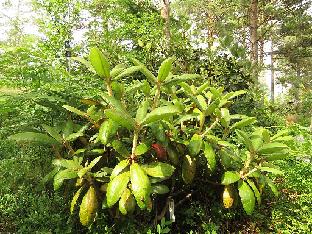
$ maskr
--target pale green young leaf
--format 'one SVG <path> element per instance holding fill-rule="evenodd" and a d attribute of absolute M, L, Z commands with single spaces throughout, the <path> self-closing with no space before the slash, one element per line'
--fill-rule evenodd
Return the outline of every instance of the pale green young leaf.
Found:
<path fill-rule="evenodd" d="M 98 75 L 103 78 L 108 79 L 110 78 L 110 65 L 107 59 L 104 55 L 98 48 L 94 47 L 90 49 L 89 59 L 93 67 Z"/>

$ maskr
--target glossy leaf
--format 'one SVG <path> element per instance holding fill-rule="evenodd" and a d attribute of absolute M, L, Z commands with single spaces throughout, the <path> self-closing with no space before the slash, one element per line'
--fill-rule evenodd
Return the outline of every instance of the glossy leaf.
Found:
<path fill-rule="evenodd" d="M 258 149 L 258 153 L 263 154 L 268 154 L 277 153 L 285 149 L 288 149 L 288 146 L 282 143 L 276 142 L 271 142 L 273 143 L 268 143 L 264 145 L 260 148 Z"/>
<path fill-rule="evenodd" d="M 110 67 L 109 63 L 107 59 L 104 55 L 98 48 L 94 47 L 90 49 L 89 59 L 93 67 L 98 75 L 103 78 L 108 79 L 110 78 Z"/>
<path fill-rule="evenodd" d="M 176 107 L 178 106 L 171 105 L 169 106 L 165 106 L 159 107 L 155 109 L 151 112 L 146 115 L 141 124 L 144 125 L 145 125 L 161 120 L 176 114 L 181 112 L 180 108 Z"/>
<path fill-rule="evenodd" d="M 129 189 L 126 188 L 123 193 L 119 201 L 119 209 L 122 214 L 125 215 L 134 211 L 136 204 L 135 200 Z"/>
<path fill-rule="evenodd" d="M 137 123 L 141 123 L 144 118 L 146 117 L 148 108 L 149 106 L 149 102 L 146 100 L 144 101 L 140 104 L 140 106 L 137 111 L 135 120 L 136 120 Z"/>
<path fill-rule="evenodd" d="M 107 203 L 108 207 L 112 207 L 119 199 L 127 187 L 130 178 L 130 174 L 129 172 L 125 172 L 121 174 L 120 174 L 108 183 L 106 197 L 107 195 Z"/>
<path fill-rule="evenodd" d="M 67 109 L 67 110 L 76 114 L 80 116 L 86 117 L 87 115 L 88 114 L 84 112 L 77 109 L 77 108 L 67 105 L 63 105 L 63 108 Z"/>
<path fill-rule="evenodd" d="M 156 77 L 145 67 L 145 65 L 136 59 L 133 58 L 131 59 L 133 63 L 137 66 L 140 66 L 140 70 L 152 84 L 155 84 L 157 81 Z"/>
<path fill-rule="evenodd" d="M 81 193 L 83 189 L 83 187 L 81 187 L 75 194 L 71 202 L 70 211 L 71 214 L 73 214 L 74 209 L 78 199 L 79 199 Z"/>
<path fill-rule="evenodd" d="M 130 156 L 130 152 L 128 150 L 121 141 L 117 140 L 114 140 L 112 143 L 112 145 L 114 149 L 115 150 L 122 156 L 125 158 L 129 157 Z"/>
<path fill-rule="evenodd" d="M 172 165 L 166 163 L 158 162 L 153 162 L 153 163 L 142 165 L 143 170 L 145 171 L 147 175 L 154 177 L 164 178 L 169 177 L 172 175 L 175 169 Z"/>
<path fill-rule="evenodd" d="M 160 184 L 156 185 L 153 185 L 152 188 L 152 193 L 159 194 L 165 194 L 169 192 L 169 190 L 168 186 Z"/>
<path fill-rule="evenodd" d="M 258 168 L 262 171 L 271 173 L 277 175 L 283 175 L 284 173 L 278 169 L 269 167 L 260 167 Z"/>
<path fill-rule="evenodd" d="M 141 70 L 141 66 L 132 66 L 132 67 L 125 69 L 118 75 L 113 79 L 116 80 L 123 78 L 124 77 L 125 77 L 129 76 L 136 72 Z"/>
<path fill-rule="evenodd" d="M 142 143 L 138 145 L 135 150 L 135 155 L 137 155 L 137 156 L 145 154 L 149 149 L 149 147 L 144 143 Z"/>
<path fill-rule="evenodd" d="M 124 170 L 129 164 L 129 160 L 123 160 L 119 162 L 114 168 L 111 174 L 110 179 L 111 180 L 112 180 Z"/>
<path fill-rule="evenodd" d="M 250 118 L 246 118 L 239 121 L 233 124 L 230 129 L 232 129 L 232 130 L 237 128 L 241 128 L 252 124 L 256 122 L 256 118 L 252 117 L 248 117 Z"/>
<path fill-rule="evenodd" d="M 252 189 L 256 198 L 258 205 L 262 204 L 261 203 L 261 195 L 258 189 L 255 184 L 251 179 L 247 179 L 247 182 Z"/>
<path fill-rule="evenodd" d="M 141 209 L 145 209 L 147 206 L 148 199 L 151 192 L 151 185 L 148 177 L 146 173 L 141 167 L 138 163 L 133 163 L 130 167 L 131 186 L 132 192 L 134 195 L 138 205 Z"/>
<path fill-rule="evenodd" d="M 54 177 L 54 181 L 53 186 L 54 184 L 54 190 L 58 190 L 61 186 L 62 185 L 64 180 L 72 179 L 77 177 L 78 176 L 76 171 L 74 171 L 70 169 L 67 169 L 63 170 L 57 173 Z"/>
<path fill-rule="evenodd" d="M 187 147 L 188 147 L 188 151 L 190 155 L 194 157 L 199 154 L 200 151 L 202 147 L 203 141 L 201 136 L 197 134 L 194 134 L 191 139 Z"/>
<path fill-rule="evenodd" d="M 60 143 L 62 143 L 62 137 L 59 133 L 59 130 L 58 130 L 54 127 L 49 126 L 44 124 L 42 124 L 42 126 L 47 133 L 51 136 L 57 141 Z"/>
<path fill-rule="evenodd" d="M 190 155 L 185 155 L 187 156 L 183 157 L 182 168 L 182 178 L 183 180 L 186 184 L 190 184 L 193 180 L 195 176 L 196 170 L 196 159 L 189 156 Z"/>
<path fill-rule="evenodd" d="M 234 171 L 226 171 L 223 175 L 221 181 L 221 182 L 223 185 L 227 185 L 237 182 L 240 178 L 240 174 L 238 172 Z"/>
<path fill-rule="evenodd" d="M 173 60 L 173 58 L 169 58 L 165 60 L 164 60 L 161 65 L 158 72 L 157 80 L 160 82 L 164 81 L 168 76 L 170 71 L 171 71 Z"/>
<path fill-rule="evenodd" d="M 79 213 L 80 221 L 83 226 L 89 226 L 93 221 L 95 217 L 97 208 L 98 208 L 98 203 L 95 188 L 92 186 L 91 186 L 83 198 L 81 203 Z"/>
<path fill-rule="evenodd" d="M 106 145 L 109 141 L 116 133 L 118 129 L 118 126 L 113 120 L 109 119 L 103 123 L 102 124 L 99 130 L 98 138 L 101 142 L 102 144 Z"/>
<path fill-rule="evenodd" d="M 106 116 L 114 121 L 120 125 L 124 127 L 125 127 L 130 130 L 134 129 L 135 123 L 135 122 L 132 117 L 127 114 L 124 112 L 118 110 L 112 109 L 108 109 L 104 111 Z"/>
<path fill-rule="evenodd" d="M 245 181 L 240 180 L 238 184 L 238 189 L 242 204 L 244 209 L 248 215 L 251 215 L 254 210 L 255 206 L 255 198 L 254 193 L 253 191 Z"/>
<path fill-rule="evenodd" d="M 214 171 L 216 167 L 216 156 L 213 148 L 210 143 L 204 142 L 204 156 L 205 156 L 207 160 L 207 164 L 208 168 L 212 171 Z"/>

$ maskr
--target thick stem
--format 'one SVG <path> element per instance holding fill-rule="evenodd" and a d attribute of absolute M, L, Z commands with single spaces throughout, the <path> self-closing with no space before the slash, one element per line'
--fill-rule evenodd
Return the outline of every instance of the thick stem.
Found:
<path fill-rule="evenodd" d="M 133 139 L 132 150 L 131 155 L 131 159 L 135 159 L 136 155 L 135 156 L 135 152 L 138 142 L 139 131 L 136 129 L 134 131 Z"/>

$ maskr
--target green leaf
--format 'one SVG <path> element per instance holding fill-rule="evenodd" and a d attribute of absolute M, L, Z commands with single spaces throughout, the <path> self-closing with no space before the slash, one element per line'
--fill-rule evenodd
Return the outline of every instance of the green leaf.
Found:
<path fill-rule="evenodd" d="M 129 172 L 125 172 L 121 174 L 120 174 L 108 183 L 107 192 L 106 197 L 107 195 L 107 203 L 108 207 L 112 207 L 119 199 L 127 187 L 130 178 L 130 174 Z"/>
<path fill-rule="evenodd" d="M 247 93 L 245 90 L 241 90 L 237 91 L 228 93 L 223 97 L 228 100 L 229 100 L 234 98 L 240 95 Z"/>
<path fill-rule="evenodd" d="M 169 192 L 169 190 L 168 186 L 160 184 L 156 185 L 153 185 L 152 188 L 152 193 L 159 194 L 165 194 Z"/>
<path fill-rule="evenodd" d="M 130 153 L 121 141 L 117 140 L 114 140 L 112 143 L 113 148 L 118 152 L 118 155 L 119 153 L 122 157 L 127 158 L 130 156 Z"/>
<path fill-rule="evenodd" d="M 70 211 L 71 214 L 73 214 L 74 208 L 76 204 L 78 199 L 79 199 L 79 197 L 83 189 L 83 187 L 81 187 L 75 194 L 71 202 Z"/>
<path fill-rule="evenodd" d="M 238 189 L 242 204 L 244 209 L 248 215 L 251 215 L 254 210 L 255 206 L 255 198 L 253 190 L 251 189 L 247 183 L 241 180 L 240 180 L 238 184 Z"/>
<path fill-rule="evenodd" d="M 125 215 L 128 213 L 132 213 L 130 212 L 134 211 L 136 204 L 135 200 L 133 196 L 128 188 L 126 188 L 123 193 L 119 201 L 119 209 L 122 214 Z"/>
<path fill-rule="evenodd" d="M 78 171 L 78 176 L 81 178 L 96 165 L 102 157 L 103 156 L 100 156 L 91 161 L 89 165 L 88 166 L 83 168 Z"/>
<path fill-rule="evenodd" d="M 161 65 L 158 72 L 157 80 L 160 82 L 164 81 L 168 76 L 170 71 L 171 71 L 173 60 L 173 58 L 169 58 L 165 60 L 164 60 Z"/>
<path fill-rule="evenodd" d="M 91 185 L 89 189 L 83 198 L 81 203 L 79 213 L 80 221 L 83 226 L 89 226 L 93 221 L 96 214 L 96 212 L 98 205 L 95 188 L 92 186 Z"/>
<path fill-rule="evenodd" d="M 61 186 L 62 185 L 64 180 L 76 178 L 78 176 L 76 171 L 74 171 L 70 169 L 67 169 L 63 170 L 57 173 L 54 178 L 54 190 L 58 190 Z"/>
<path fill-rule="evenodd" d="M 203 141 L 201 136 L 197 134 L 194 134 L 191 139 L 187 147 L 188 149 L 189 154 L 194 157 L 199 154 L 200 151 L 202 147 Z"/>
<path fill-rule="evenodd" d="M 121 102 L 122 101 L 117 100 L 115 97 L 111 96 L 110 96 L 106 93 L 101 93 L 101 96 L 111 107 L 116 109 L 120 111 L 126 112 L 126 110 L 124 106 Z"/>
<path fill-rule="evenodd" d="M 137 123 L 141 123 L 144 118 L 146 117 L 149 105 L 149 102 L 147 100 L 143 101 L 140 105 L 140 106 L 137 111 L 135 120 L 136 120 Z"/>
<path fill-rule="evenodd" d="M 218 106 L 219 104 L 219 100 L 216 100 L 214 101 L 210 104 L 209 105 L 206 110 L 205 113 L 206 116 L 208 116 L 212 114 Z"/>
<path fill-rule="evenodd" d="M 136 200 L 138 205 L 141 209 L 145 209 L 147 206 L 148 201 L 150 193 L 151 193 L 151 186 L 150 181 L 148 177 L 145 172 L 138 163 L 133 163 L 130 167 L 131 188 Z"/>
<path fill-rule="evenodd" d="M 135 151 L 135 155 L 137 155 L 137 156 L 145 154 L 149 149 L 149 147 L 144 143 L 142 143 L 136 147 Z"/>
<path fill-rule="evenodd" d="M 199 109 L 204 112 L 205 112 L 208 107 L 207 102 L 207 100 L 201 95 L 197 95 L 197 97 L 196 97 L 199 104 Z"/>
<path fill-rule="evenodd" d="M 221 182 L 223 185 L 227 185 L 237 182 L 239 179 L 240 181 L 240 174 L 238 172 L 234 171 L 226 171 L 223 175 L 221 181 Z"/>
<path fill-rule="evenodd" d="M 277 153 L 283 150 L 288 149 L 288 146 L 282 143 L 276 142 L 271 142 L 273 143 L 268 143 L 264 145 L 258 149 L 258 153 L 263 154 L 268 154 Z"/>
<path fill-rule="evenodd" d="M 181 112 L 180 108 L 177 108 L 179 107 L 173 105 L 169 105 L 169 106 L 158 107 L 151 112 L 146 115 L 141 124 L 141 125 L 145 125 L 164 119 Z"/>
<path fill-rule="evenodd" d="M 110 179 L 111 180 L 112 180 L 120 173 L 129 165 L 129 160 L 123 160 L 121 161 L 116 165 L 111 174 Z"/>
<path fill-rule="evenodd" d="M 114 80 L 117 80 L 127 76 L 131 75 L 131 74 L 141 70 L 141 66 L 133 66 L 131 67 L 126 69 L 122 71 L 119 75 L 114 78 Z"/>
<path fill-rule="evenodd" d="M 109 141 L 116 133 L 118 129 L 118 126 L 113 120 L 109 119 L 103 123 L 102 124 L 99 130 L 98 138 L 101 142 L 102 144 L 106 145 Z"/>
<path fill-rule="evenodd" d="M 266 182 L 275 196 L 277 197 L 279 194 L 278 190 L 276 186 L 272 181 L 272 179 L 271 181 L 268 177 L 264 177 Z"/>
<path fill-rule="evenodd" d="M 205 156 L 207 160 L 207 164 L 208 168 L 212 171 L 214 171 L 216 167 L 216 157 L 213 147 L 209 144 L 205 142 L 204 143 L 204 156 Z"/>
<path fill-rule="evenodd" d="M 240 128 L 244 127 L 248 125 L 250 125 L 256 122 L 257 121 L 256 118 L 252 117 L 248 117 L 250 118 L 246 118 L 239 121 L 233 124 L 230 128 L 232 130 L 236 128 Z"/>
<path fill-rule="evenodd" d="M 254 148 L 249 135 L 245 132 L 237 129 L 236 132 L 236 133 L 240 139 L 245 145 L 248 150 L 250 151 L 254 151 Z"/>
<path fill-rule="evenodd" d="M 231 117 L 230 119 L 230 114 L 228 109 L 226 108 L 221 108 L 221 124 L 222 126 L 227 128 L 228 126 L 229 128 L 230 121 Z"/>
<path fill-rule="evenodd" d="M 71 57 L 72 60 L 79 62 L 87 67 L 88 70 L 93 73 L 97 73 L 96 72 L 92 66 L 90 62 L 80 57 Z"/>
<path fill-rule="evenodd" d="M 113 109 L 106 109 L 105 111 L 105 115 L 109 118 L 111 119 L 120 125 L 124 127 L 125 127 L 130 130 L 134 129 L 135 125 L 135 122 L 133 118 L 128 114 L 122 111 Z"/>
<path fill-rule="evenodd" d="M 257 200 L 258 205 L 262 204 L 261 203 L 261 196 L 259 191 L 255 184 L 252 180 L 248 179 L 247 180 L 247 181 L 249 185 L 252 189 Z"/>
<path fill-rule="evenodd" d="M 131 60 L 136 66 L 140 66 L 141 69 L 140 70 L 146 77 L 149 81 L 150 82 L 153 84 L 157 83 L 157 79 L 156 78 L 145 66 L 145 65 L 136 59 L 132 58 Z"/>
<path fill-rule="evenodd" d="M 121 64 L 116 65 L 113 69 L 112 69 L 110 73 L 110 77 L 114 78 L 119 75 L 122 71 L 126 69 L 125 65 Z"/>
<path fill-rule="evenodd" d="M 274 140 L 277 138 L 284 136 L 289 134 L 289 130 L 287 129 L 279 131 L 273 136 L 272 136 L 271 140 L 273 141 Z"/>
<path fill-rule="evenodd" d="M 83 116 L 84 117 L 88 116 L 87 113 L 84 112 L 77 109 L 77 108 L 67 105 L 63 105 L 63 108 L 67 109 L 67 110 L 76 114 L 80 116 Z"/>
<path fill-rule="evenodd" d="M 13 140 L 19 142 L 34 142 L 42 144 L 49 144 L 47 145 L 59 144 L 59 142 L 54 139 L 46 134 L 33 132 L 21 132 L 23 133 L 19 133 L 9 136 L 9 138 L 7 139 Z"/>
<path fill-rule="evenodd" d="M 200 78 L 200 75 L 194 74 L 182 74 L 184 75 L 174 76 L 175 77 L 168 80 L 165 80 L 163 84 L 164 85 L 168 87 L 170 87 L 170 86 L 179 84 L 185 81 L 192 80 L 199 78 Z"/>
<path fill-rule="evenodd" d="M 262 171 L 271 173 L 277 175 L 283 175 L 284 173 L 280 170 L 275 168 L 267 167 L 260 167 L 258 168 Z"/>
<path fill-rule="evenodd" d="M 60 134 L 59 135 L 59 130 L 56 129 L 58 128 L 47 126 L 49 125 L 42 124 L 42 126 L 47 133 L 51 136 L 57 141 L 60 143 L 62 143 L 62 138 Z"/>
<path fill-rule="evenodd" d="M 98 75 L 103 78 L 108 79 L 110 78 L 110 67 L 109 63 L 107 59 L 104 55 L 98 48 L 94 47 L 90 49 L 89 59 L 93 67 Z"/>
<path fill-rule="evenodd" d="M 142 169 L 146 172 L 147 175 L 154 177 L 163 178 L 170 177 L 173 173 L 175 169 L 172 165 L 166 163 L 158 162 L 153 162 L 153 163 L 142 165 Z"/>

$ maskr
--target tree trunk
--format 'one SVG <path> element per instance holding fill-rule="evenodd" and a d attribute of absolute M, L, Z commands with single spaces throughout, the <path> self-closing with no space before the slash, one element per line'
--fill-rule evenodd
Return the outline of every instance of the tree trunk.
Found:
<path fill-rule="evenodd" d="M 255 64 L 257 64 L 258 60 L 258 36 L 257 32 L 258 26 L 258 0 L 251 0 L 250 9 L 250 34 L 251 52 L 251 61 Z"/>
<path fill-rule="evenodd" d="M 163 0 L 163 6 L 161 10 L 161 15 L 163 19 L 164 17 L 165 22 L 164 31 L 166 42 L 166 48 L 168 52 L 170 49 L 171 34 L 170 29 L 170 1 L 168 0 Z"/>
<path fill-rule="evenodd" d="M 271 42 L 271 99 L 272 103 L 274 103 L 275 95 L 274 97 L 275 89 L 275 78 L 274 63 L 274 55 L 273 50 L 274 52 L 273 39 Z"/>

